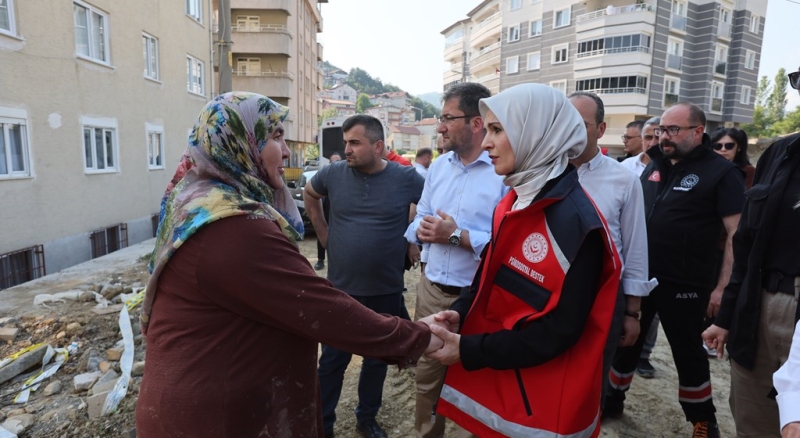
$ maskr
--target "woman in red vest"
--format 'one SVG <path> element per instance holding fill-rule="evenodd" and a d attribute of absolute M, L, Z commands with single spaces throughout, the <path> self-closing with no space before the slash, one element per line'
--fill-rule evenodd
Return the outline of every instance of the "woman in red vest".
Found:
<path fill-rule="evenodd" d="M 440 325 L 431 329 L 446 342 L 443 348 L 428 355 L 449 365 L 437 411 L 479 437 L 567 436 L 596 437 L 599 433 L 603 349 L 606 344 L 622 266 L 605 228 L 604 220 L 578 182 L 577 171 L 567 162 L 581 153 L 586 146 L 586 131 L 583 119 L 560 91 L 540 84 L 521 84 L 479 102 L 487 134 L 482 144 L 499 175 L 506 175 L 505 183 L 513 188 L 494 210 L 492 237 L 472 285 L 449 310 L 434 316 Z"/>

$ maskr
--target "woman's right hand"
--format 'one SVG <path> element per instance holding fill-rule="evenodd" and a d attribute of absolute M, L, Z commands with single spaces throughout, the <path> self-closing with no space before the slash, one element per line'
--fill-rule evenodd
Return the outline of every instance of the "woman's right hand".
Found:
<path fill-rule="evenodd" d="M 449 331 L 454 333 L 458 332 L 460 320 L 460 316 L 457 311 L 449 310 L 441 311 L 433 315 L 434 321 L 445 328 Z"/>

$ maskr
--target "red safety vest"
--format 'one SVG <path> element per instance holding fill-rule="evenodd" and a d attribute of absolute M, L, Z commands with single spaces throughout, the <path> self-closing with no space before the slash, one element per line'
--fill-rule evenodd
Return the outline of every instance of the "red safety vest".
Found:
<path fill-rule="evenodd" d="M 599 432 L 603 353 L 607 340 L 616 300 L 621 272 L 621 262 L 612 241 L 608 237 L 604 221 L 580 186 L 565 195 L 581 198 L 583 202 L 576 203 L 569 200 L 547 214 L 545 209 L 563 199 L 542 199 L 521 210 L 510 211 L 516 199 L 515 191 L 510 192 L 495 209 L 493 224 L 493 238 L 482 264 L 477 295 L 460 331 L 465 335 L 512 330 L 544 316 L 557 306 L 569 266 L 585 236 L 593 230 L 601 229 L 605 235 L 606 249 L 598 293 L 583 332 L 577 343 L 561 355 L 543 364 L 525 369 L 507 370 L 483 369 L 467 372 L 459 362 L 448 368 L 437 411 L 479 437 L 597 437 Z M 566 224 L 570 230 L 570 241 L 560 247 L 551 231 Z"/>

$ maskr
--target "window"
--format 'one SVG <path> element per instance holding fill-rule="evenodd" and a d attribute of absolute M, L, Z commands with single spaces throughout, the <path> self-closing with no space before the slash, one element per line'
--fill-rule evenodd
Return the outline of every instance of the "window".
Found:
<path fill-rule="evenodd" d="M 755 68 L 755 59 L 756 55 L 754 51 L 748 50 L 746 50 L 745 55 L 745 68 L 750 69 L 752 69 L 751 70 Z"/>
<path fill-rule="evenodd" d="M 108 16 L 84 3 L 75 1 L 73 5 L 74 24 L 75 28 L 76 52 L 80 56 L 106 63 L 109 63 L 108 44 Z"/>
<path fill-rule="evenodd" d="M 148 159 L 148 169 L 163 169 L 164 167 L 163 156 L 164 158 L 163 127 L 154 125 L 146 124 Z"/>
<path fill-rule="evenodd" d="M 668 40 L 667 53 L 667 63 L 666 68 L 676 70 L 681 70 L 682 65 L 683 49 L 683 41 L 681 40 L 671 38 Z"/>
<path fill-rule="evenodd" d="M 550 82 L 550 86 L 560 91 L 565 94 L 566 94 L 567 88 L 567 81 L 565 80 L 561 80 L 557 81 L 554 81 Z"/>
<path fill-rule="evenodd" d="M 711 101 L 710 112 L 722 112 L 723 103 L 724 85 L 723 83 L 714 81 L 712 82 L 711 97 Z"/>
<path fill-rule="evenodd" d="M 731 19 L 732 15 L 730 9 L 721 8 L 720 11 L 719 22 L 719 26 L 718 33 L 720 37 L 731 38 Z"/>
<path fill-rule="evenodd" d="M 554 46 L 552 49 L 552 56 L 551 63 L 553 64 L 564 63 L 568 61 L 568 44 L 564 44 L 562 45 Z"/>
<path fill-rule="evenodd" d="M 684 31 L 686 30 L 686 3 L 682 1 L 672 1 L 671 10 L 671 19 L 670 24 L 672 28 L 677 30 Z"/>
<path fill-rule="evenodd" d="M 27 111 L 8 108 L 0 108 L 0 179 L 4 179 L 26 177 L 30 176 L 29 159 L 29 153 L 27 135 Z"/>
<path fill-rule="evenodd" d="M 576 81 L 576 91 L 590 91 L 599 94 L 615 94 L 632 93 L 647 94 L 647 77 L 643 76 L 622 76 L 620 77 L 606 77 L 591 79 L 585 79 Z"/>
<path fill-rule="evenodd" d="M 534 52 L 527 55 L 527 71 L 539 70 L 541 66 L 541 56 L 540 52 Z"/>
<path fill-rule="evenodd" d="M 202 95 L 205 93 L 204 88 L 204 63 L 201 61 L 191 56 L 187 55 L 187 91 L 193 93 Z"/>
<path fill-rule="evenodd" d="M 676 78 L 665 77 L 664 90 L 663 105 L 665 108 L 673 105 L 679 101 L 680 93 L 680 80 Z"/>
<path fill-rule="evenodd" d="M 542 34 L 542 20 L 534 20 L 536 21 L 531 21 L 529 24 L 530 29 L 529 31 L 530 37 L 533 37 L 538 36 Z"/>
<path fill-rule="evenodd" d="M 723 45 L 717 45 L 716 53 L 715 58 L 715 66 L 714 73 L 722 75 L 725 75 L 727 71 L 728 47 Z"/>
<path fill-rule="evenodd" d="M 741 90 L 740 103 L 747 105 L 751 104 L 751 97 L 752 91 L 751 87 L 747 86 L 742 86 Z"/>
<path fill-rule="evenodd" d="M 44 250 L 42 244 L 0 255 L 0 290 L 18 285 L 45 275 Z"/>
<path fill-rule="evenodd" d="M 186 14 L 187 15 L 192 18 L 197 22 L 202 23 L 202 0 L 185 0 Z"/>
<path fill-rule="evenodd" d="M 577 58 L 581 58 L 600 55 L 640 51 L 649 54 L 650 36 L 645 34 L 634 34 L 628 35 L 602 38 L 579 42 L 577 46 Z"/>
<path fill-rule="evenodd" d="M 754 14 L 750 16 L 749 30 L 751 33 L 755 33 L 757 34 L 759 30 L 760 18 L 759 16 Z"/>
<path fill-rule="evenodd" d="M 507 58 L 506 67 L 506 74 L 513 74 L 518 73 L 519 69 L 519 56 L 513 56 L 515 57 L 511 57 Z"/>
<path fill-rule="evenodd" d="M 158 51 L 158 41 L 156 38 L 146 34 L 143 34 L 143 45 L 144 67 L 144 76 L 155 80 L 159 80 Z"/>
<path fill-rule="evenodd" d="M 83 135 L 85 166 L 86 173 L 101 172 L 113 172 L 118 171 L 118 165 L 117 156 L 118 154 L 116 132 L 116 121 L 107 119 L 93 119 L 83 118 Z"/>
<path fill-rule="evenodd" d="M 236 74 L 240 75 L 251 76 L 259 76 L 261 73 L 261 58 L 237 58 L 236 69 Z"/>
<path fill-rule="evenodd" d="M 520 37 L 520 25 L 514 25 L 516 26 L 512 26 L 508 27 L 508 32 L 507 41 L 510 42 L 514 42 L 519 41 Z"/>
<path fill-rule="evenodd" d="M 233 29 L 242 32 L 258 32 L 260 29 L 260 16 L 254 16 L 238 15 L 236 19 L 237 26 Z"/>
<path fill-rule="evenodd" d="M 510 9 L 512 10 L 519 9 L 521 6 L 522 1 L 520 0 L 511 0 L 510 3 Z"/>
<path fill-rule="evenodd" d="M 570 22 L 570 8 L 567 8 L 555 11 L 553 27 L 558 28 L 562 27 L 569 26 Z"/>
<path fill-rule="evenodd" d="M 0 0 L 0 33 L 6 33 L 12 35 L 16 34 L 15 26 L 14 9 L 14 0 Z"/>
<path fill-rule="evenodd" d="M 128 246 L 127 224 L 121 222 L 121 224 L 93 231 L 90 235 L 91 250 L 93 259 L 113 252 Z"/>

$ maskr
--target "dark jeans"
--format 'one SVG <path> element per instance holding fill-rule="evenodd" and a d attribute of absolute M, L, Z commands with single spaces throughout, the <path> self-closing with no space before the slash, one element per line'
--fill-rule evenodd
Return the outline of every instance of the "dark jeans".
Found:
<path fill-rule="evenodd" d="M 345 370 L 350 362 L 352 354 L 323 344 L 322 351 L 319 361 L 318 372 L 323 415 L 323 423 L 325 431 L 332 431 L 336 420 L 335 410 L 340 397 Z M 375 419 L 382 403 L 382 391 L 387 369 L 387 364 L 377 359 L 364 357 L 359 378 L 358 389 L 358 404 L 355 411 L 357 420 Z M 352 296 L 360 303 L 376 312 L 398 316 L 402 316 L 404 311 L 402 292 L 385 295 L 364 297 L 360 296 Z"/>

